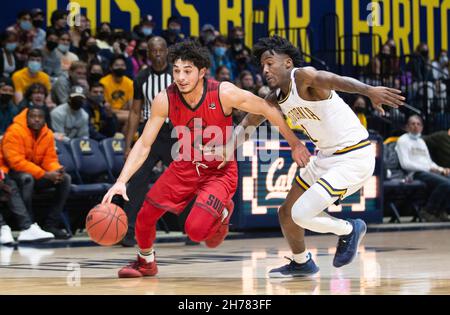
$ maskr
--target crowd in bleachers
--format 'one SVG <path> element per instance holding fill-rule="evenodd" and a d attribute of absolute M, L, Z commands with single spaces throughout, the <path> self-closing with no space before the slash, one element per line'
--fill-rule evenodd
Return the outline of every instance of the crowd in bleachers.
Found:
<path fill-rule="evenodd" d="M 51 14 L 51 26 L 44 28 L 45 13 L 40 9 L 18 12 L 16 23 L 3 31 L 0 40 L 0 166 L 2 170 L 0 185 L 0 203 L 10 210 L 20 232 L 19 241 L 70 237 L 67 224 L 63 230 L 64 209 L 69 198 L 89 193 L 103 194 L 113 180 L 111 158 L 104 149 L 100 159 L 97 148 L 99 141 L 115 147 L 117 152 L 127 153 L 127 145 L 123 140 L 129 132 L 129 117 L 133 102 L 137 99 L 135 86 L 144 84 L 139 78 L 147 68 L 152 67 L 150 39 L 161 35 L 168 47 L 189 37 L 181 32 L 182 20 L 175 16 L 168 19 L 167 29 L 155 35 L 155 19 L 150 15 L 145 15 L 131 31 L 116 29 L 109 23 L 101 23 L 95 30 L 86 16 L 81 15 L 79 24 L 70 28 L 67 24 L 67 11 L 57 10 Z M 373 85 L 385 85 L 402 89 L 409 101 L 419 113 L 428 114 L 433 111 L 447 112 L 448 52 L 442 51 L 434 62 L 430 60 L 427 45 L 421 44 L 407 62 L 397 55 L 395 41 L 389 40 L 373 58 L 360 78 Z M 251 62 L 251 50 L 244 44 L 244 30 L 240 27 L 232 28 L 227 37 L 220 34 L 212 24 L 202 25 L 198 40 L 209 49 L 211 61 L 209 76 L 221 81 L 232 81 L 242 88 L 261 96 L 267 95 L 269 91 L 257 65 Z M 449 187 L 450 129 L 429 136 L 414 152 L 426 160 L 430 167 L 421 169 L 411 167 L 404 161 L 409 151 L 399 146 L 403 142 L 400 137 L 397 150 L 400 168 L 404 170 L 403 179 L 411 176 L 429 183 L 432 176 L 437 184 L 428 184 L 431 194 L 443 194 Z M 364 126 L 387 137 L 391 135 L 379 128 L 378 122 L 386 119 L 376 115 L 372 110 L 368 98 L 357 95 L 348 100 Z M 441 212 L 449 210 L 448 200 L 443 200 L 437 205 L 428 203 L 422 207 L 423 218 L 430 221 L 447 219 Z M 37 219 L 33 197 L 33 191 L 51 191 L 45 217 Z M 12 241 L 10 229 L 0 213 L 1 243 Z M 387 118 L 400 117 L 402 127 L 406 123 L 407 111 L 391 110 Z M 421 131 L 413 131 L 409 120 L 407 132 L 409 142 L 421 139 Z M 89 172 L 88 163 L 104 163 L 105 167 L 98 167 L 105 172 Z M 234 122 L 239 122 L 244 113 L 233 112 Z M 67 159 L 66 149 L 71 154 Z M 134 131 L 131 138 L 136 139 Z"/>

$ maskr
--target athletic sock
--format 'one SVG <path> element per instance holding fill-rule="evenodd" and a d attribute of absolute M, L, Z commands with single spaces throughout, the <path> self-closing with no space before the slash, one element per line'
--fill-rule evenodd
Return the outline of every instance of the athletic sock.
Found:
<path fill-rule="evenodd" d="M 301 264 L 305 263 L 311 258 L 311 254 L 307 251 L 305 251 L 303 252 L 298 254 L 294 254 L 292 255 L 293 259 L 296 263 Z"/>
<path fill-rule="evenodd" d="M 154 261 L 155 256 L 154 255 L 154 250 L 151 250 L 151 251 L 147 253 L 142 253 L 140 250 L 138 253 L 139 257 L 140 257 L 146 261 L 146 263 L 150 263 Z"/>

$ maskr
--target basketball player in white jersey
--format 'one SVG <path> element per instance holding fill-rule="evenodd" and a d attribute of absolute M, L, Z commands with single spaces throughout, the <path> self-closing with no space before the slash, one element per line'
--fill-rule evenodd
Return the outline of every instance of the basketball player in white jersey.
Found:
<path fill-rule="evenodd" d="M 264 76 L 273 93 L 267 98 L 297 125 L 302 127 L 304 131 L 319 150 L 317 157 L 312 157 L 303 164 L 307 166 L 301 169 L 284 203 L 279 210 L 279 219 L 283 233 L 293 253 L 293 257 L 289 264 L 269 271 L 269 277 L 291 277 L 312 275 L 319 270 L 304 246 L 304 228 L 319 233 L 333 233 L 339 237 L 337 248 L 333 263 L 334 267 L 341 267 L 351 262 L 356 255 L 358 246 L 366 232 L 366 224 L 361 220 L 342 220 L 333 217 L 324 212 L 329 206 L 359 190 L 372 175 L 375 167 L 375 155 L 368 139 L 368 133 L 350 108 L 335 91 L 361 94 L 370 98 L 374 108 L 384 114 L 382 103 L 396 108 L 403 104 L 404 97 L 400 95 L 401 91 L 384 87 L 372 87 L 352 78 L 339 76 L 329 72 L 317 70 L 311 67 L 296 68 L 301 64 L 301 56 L 297 48 L 284 38 L 274 37 L 260 39 L 254 47 L 254 55 L 261 65 Z M 241 124 L 244 128 L 251 125 L 256 126 L 265 121 L 264 117 L 248 114 Z"/>

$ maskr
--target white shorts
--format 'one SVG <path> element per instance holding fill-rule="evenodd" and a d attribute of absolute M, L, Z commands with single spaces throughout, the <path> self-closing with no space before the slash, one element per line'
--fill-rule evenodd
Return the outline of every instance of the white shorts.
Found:
<path fill-rule="evenodd" d="M 316 183 L 319 184 L 314 186 L 319 193 L 326 198 L 335 197 L 339 199 L 343 199 L 359 190 L 364 184 L 373 174 L 375 166 L 375 149 L 373 145 L 369 145 L 364 147 L 351 150 L 345 153 L 325 156 L 319 151 L 318 155 L 312 158 L 305 168 L 300 169 L 299 175 L 295 179 L 296 183 L 306 190 Z"/>

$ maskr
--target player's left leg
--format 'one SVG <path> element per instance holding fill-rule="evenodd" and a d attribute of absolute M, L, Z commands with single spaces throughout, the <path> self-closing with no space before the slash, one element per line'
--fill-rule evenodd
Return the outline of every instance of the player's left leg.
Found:
<path fill-rule="evenodd" d="M 332 233 L 338 235 L 339 239 L 336 252 L 333 263 L 334 267 L 340 267 L 349 263 L 353 260 L 356 255 L 358 247 L 367 229 L 366 224 L 361 219 L 351 220 L 342 220 L 331 216 L 323 211 L 339 199 L 344 198 L 352 194 L 363 186 L 366 181 L 373 173 L 375 163 L 372 148 L 368 147 L 342 156 L 323 157 L 317 160 L 318 170 L 319 170 L 315 176 L 319 175 L 315 182 L 294 204 L 292 208 L 292 217 L 293 221 L 303 228 L 320 233 Z"/>
<path fill-rule="evenodd" d="M 237 182 L 237 166 L 234 162 L 230 162 L 223 170 L 219 171 L 212 170 L 203 181 L 198 192 L 196 200 L 189 215 L 186 220 L 185 227 L 186 233 L 192 240 L 197 242 L 204 241 L 207 246 L 211 248 L 219 246 L 223 241 L 228 233 L 229 222 L 234 209 L 234 205 L 232 198 L 236 190 Z"/>

